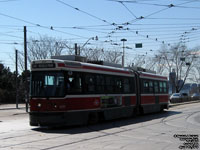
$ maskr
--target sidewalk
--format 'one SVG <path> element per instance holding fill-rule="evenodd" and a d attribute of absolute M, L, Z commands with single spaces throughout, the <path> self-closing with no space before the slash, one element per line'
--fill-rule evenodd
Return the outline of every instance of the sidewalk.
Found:
<path fill-rule="evenodd" d="M 185 102 L 175 103 L 169 103 L 169 108 L 172 107 L 180 105 L 190 104 L 195 103 L 200 103 L 200 100 L 194 100 L 192 101 Z"/>
<path fill-rule="evenodd" d="M 8 127 L 9 129 L 10 124 L 8 123 L 10 123 L 17 120 L 24 119 L 28 120 L 28 113 L 26 111 L 25 104 L 20 104 L 18 105 L 18 109 L 16 109 L 16 104 L 1 104 L 0 107 L 0 122 L 1 128 L 3 125 L 6 129 Z"/>
<path fill-rule="evenodd" d="M 16 106 L 16 104 L 0 104 L 0 110 L 8 110 L 17 109 Z M 18 109 L 25 109 L 26 107 L 26 105 L 24 104 L 18 104 Z"/>

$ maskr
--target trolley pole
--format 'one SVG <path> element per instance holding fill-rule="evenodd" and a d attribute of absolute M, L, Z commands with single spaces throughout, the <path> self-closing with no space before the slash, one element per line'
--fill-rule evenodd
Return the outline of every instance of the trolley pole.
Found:
<path fill-rule="evenodd" d="M 27 33 L 26 26 L 24 26 L 24 59 L 25 73 L 25 98 L 26 108 L 26 112 L 28 112 L 28 101 L 29 103 L 28 96 L 28 90 L 27 75 Z"/>
<path fill-rule="evenodd" d="M 16 63 L 16 107 L 18 110 L 18 51 L 19 50 L 15 49 L 16 61 L 15 65 Z"/>

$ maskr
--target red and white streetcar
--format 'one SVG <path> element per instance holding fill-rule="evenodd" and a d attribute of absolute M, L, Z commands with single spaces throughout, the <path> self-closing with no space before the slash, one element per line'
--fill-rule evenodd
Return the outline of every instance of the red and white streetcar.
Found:
<path fill-rule="evenodd" d="M 167 77 L 162 76 L 151 73 L 139 71 L 129 68 L 121 68 L 116 65 L 107 64 L 101 61 L 96 64 L 78 61 L 71 61 L 81 58 L 76 56 L 60 56 L 53 59 L 33 61 L 31 65 L 31 77 L 30 84 L 31 82 L 30 107 L 30 126 L 49 126 L 78 125 L 96 122 L 101 119 L 110 120 L 125 117 L 129 117 L 139 112 L 142 113 L 149 113 L 162 111 L 164 109 L 168 109 L 168 82 Z M 84 61 L 83 57 L 81 61 Z"/>

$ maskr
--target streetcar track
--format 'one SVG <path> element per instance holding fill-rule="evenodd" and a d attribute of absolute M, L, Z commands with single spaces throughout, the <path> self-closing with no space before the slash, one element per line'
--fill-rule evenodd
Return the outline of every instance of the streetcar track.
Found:
<path fill-rule="evenodd" d="M 174 127 L 178 128 L 182 127 L 180 128 L 186 128 L 187 130 L 188 127 L 179 126 L 175 125 L 167 124 L 167 122 L 181 118 L 187 116 L 184 120 L 185 120 L 185 122 L 192 124 L 186 120 L 194 114 L 200 112 L 200 111 L 196 111 L 191 113 L 190 112 L 188 113 L 184 113 L 180 116 L 169 119 L 167 119 L 171 116 L 165 117 L 162 119 L 161 118 L 161 122 L 165 125 Z"/>
<path fill-rule="evenodd" d="M 40 150 L 48 150 L 57 148 L 61 147 L 75 144 L 85 142 L 96 139 L 104 137 L 113 135 L 118 136 L 117 134 L 125 132 L 134 130 L 145 127 L 152 125 L 158 124 L 161 122 L 157 122 L 155 123 L 149 124 L 134 128 L 130 129 L 122 129 L 122 131 L 118 131 L 113 133 L 102 132 L 97 130 L 95 130 L 89 126 L 85 129 L 87 129 L 91 132 L 98 132 L 104 135 L 100 135 L 95 137 L 83 139 L 76 141 L 68 143 L 66 143 L 59 145 L 54 146 L 42 149 Z M 70 136 L 69 134 L 67 135 L 59 136 L 50 138 L 42 139 L 31 141 L 15 144 L 1 147 L 0 148 L 5 148 L 21 145 L 33 143 L 38 142 L 45 141 L 53 139 L 60 138 L 68 136 Z M 108 125 L 112 125 L 112 128 L 115 127 L 121 128 L 120 127 L 115 125 L 116 122 L 115 122 Z M 26 136 L 25 134 L 24 137 Z M 22 135 L 21 137 L 23 137 Z"/>
<path fill-rule="evenodd" d="M 92 131 L 94 131 L 102 133 L 107 134 L 107 136 L 113 135 L 121 137 L 131 138 L 127 136 L 122 135 L 124 136 L 120 135 L 117 134 L 120 133 L 121 133 L 134 130 L 145 127 L 161 123 L 161 122 L 154 123 L 140 126 L 140 127 L 129 129 L 122 128 L 115 125 L 116 122 L 114 122 L 112 123 L 113 127 L 117 127 L 121 129 L 123 129 L 123 131 L 120 131 L 112 133 L 108 133 L 94 130 L 93 128 Z M 164 133 L 159 133 L 161 134 L 151 136 L 147 138 L 144 139 L 151 141 L 156 141 L 154 140 L 153 140 L 150 138 L 161 135 L 162 134 Z M 165 147 L 167 147 L 173 142 L 170 142 L 166 141 L 168 142 L 164 141 L 169 144 Z M 126 145 L 127 146 L 122 146 L 120 149 L 126 148 L 128 146 Z M 107 146 L 109 146 L 107 145 L 103 147 L 103 148 Z M 90 128 L 89 128 L 90 130 L 92 129 Z M 156 142 L 161 142 L 159 141 L 158 141 Z M 113 144 L 111 144 L 108 145 L 112 145 Z"/>
<path fill-rule="evenodd" d="M 87 126 L 86 129 L 87 129 L 91 132 L 98 132 L 104 135 L 100 135 L 95 137 L 83 139 L 76 141 L 68 143 L 66 143 L 59 145 L 46 148 L 42 149 L 43 150 L 48 150 L 56 148 L 65 146 L 75 144 L 84 142 L 100 138 L 113 135 L 117 135 L 117 134 L 133 130 L 137 129 L 151 125 L 158 124 L 156 123 L 152 123 L 154 124 L 149 124 L 142 126 L 131 129 L 122 129 L 122 131 L 118 131 L 113 133 L 101 132 L 90 127 L 93 127 L 91 126 Z M 50 138 L 36 140 L 24 142 L 16 144 L 8 145 L 9 146 L 4 146 L 0 147 L 1 148 L 5 148 L 21 145 L 33 143 L 38 142 L 45 141 L 53 139 L 60 138 L 68 136 L 70 136 L 70 134 L 67 135 L 59 136 L 58 136 Z M 113 126 L 110 128 L 116 127 L 120 128 L 117 124 L 116 126 L 116 121 L 112 123 L 110 123 L 108 124 Z M 24 137 L 26 136 L 25 134 Z M 133 120 L 132 118 L 131 120 Z"/>
<path fill-rule="evenodd" d="M 200 111 L 195 111 L 197 112 L 193 112 L 185 119 L 187 119 L 193 115 L 200 112 Z"/>
<path fill-rule="evenodd" d="M 106 134 L 109 136 L 110 135 L 117 135 L 119 133 L 130 131 L 138 129 L 145 127 L 147 127 L 158 124 L 162 123 L 162 124 L 170 126 L 174 127 L 175 126 L 171 126 L 173 125 L 166 124 L 166 121 L 169 121 L 174 120 L 179 118 L 183 118 L 181 117 L 185 116 L 189 114 L 183 114 L 183 115 L 167 120 L 165 120 L 172 116 L 173 115 L 167 116 L 161 119 L 161 121 L 155 123 L 144 125 L 143 124 L 140 126 L 135 128 L 127 129 L 120 127 L 117 125 L 114 124 L 117 122 L 114 122 L 112 123 L 113 127 L 117 128 L 116 127 L 123 129 L 123 131 L 120 131 L 112 133 L 108 133 L 100 131 L 99 131 L 89 128 L 90 130 Z M 148 140 L 152 140 L 150 138 L 154 137 L 152 136 L 147 138 Z M 180 128 L 181 127 L 176 126 L 175 127 Z M 153 136 L 157 136 L 159 135 L 155 135 Z M 198 110 L 197 112 L 199 112 Z M 161 134 L 163 134 L 162 132 Z"/>
<path fill-rule="evenodd" d="M 15 144 L 4 146 L 0 146 L 0 148 L 6 148 L 20 145 L 28 144 L 38 142 L 45 141 L 53 139 L 63 137 L 68 136 L 70 135 L 65 135 L 61 136 L 53 137 L 50 138 L 42 139 L 30 141 L 25 142 L 21 143 Z"/>
<path fill-rule="evenodd" d="M 50 147 L 48 148 L 40 149 L 43 150 L 48 150 L 57 148 L 61 147 L 75 144 L 85 142 L 96 139 L 101 138 L 106 136 L 108 135 L 103 135 L 99 136 L 91 138 L 82 139 L 77 141 L 72 142 L 59 145 Z"/>
<path fill-rule="evenodd" d="M 160 123 L 161 123 L 167 126 L 174 127 L 178 128 L 179 130 L 180 126 L 172 125 L 167 123 L 167 122 L 181 118 L 187 115 L 188 114 L 183 115 L 185 114 L 182 115 L 168 120 L 166 120 L 170 117 L 166 117 L 162 119 L 161 119 Z M 183 128 L 182 126 L 181 128 Z"/>
<path fill-rule="evenodd" d="M 168 118 L 174 115 L 172 114 L 166 114 L 170 116 L 167 116 L 163 118 L 158 122 L 157 121 L 153 123 L 147 124 L 149 123 L 145 124 L 146 120 L 147 121 L 153 120 L 155 118 L 148 120 L 145 119 L 149 117 L 149 116 L 149 115 L 140 117 L 140 116 L 135 119 L 135 118 L 130 119 L 126 120 L 122 120 L 126 123 L 122 123 L 121 121 L 115 121 L 111 123 L 104 123 L 104 127 L 105 125 L 112 126 L 108 128 L 106 127 L 98 129 L 97 127 L 101 126 L 100 125 L 96 126 L 96 125 L 91 126 L 87 126 L 86 129 L 90 132 L 96 132 L 102 134 L 94 137 L 89 138 L 85 138 L 75 141 L 58 145 L 53 146 L 42 149 L 43 150 L 48 150 L 57 148 L 70 145 L 76 144 L 89 141 L 92 140 L 104 137 L 109 136 L 115 135 L 120 136 L 119 133 L 136 130 L 144 127 L 148 127 L 154 125 L 162 123 L 164 124 L 168 121 L 174 120 L 182 117 L 186 115 L 190 115 L 190 116 L 195 113 L 191 113 L 193 114 L 184 114 L 180 116 L 171 118 L 170 119 Z M 69 136 L 72 134 L 68 134 L 66 135 L 59 136 L 48 138 L 42 139 L 29 141 L 5 146 L 0 147 L 1 148 L 5 148 L 28 144 L 32 143 L 45 141 L 53 139 L 61 138 L 64 137 Z M 127 129 L 121 126 L 133 124 L 138 124 L 136 123 L 140 123 L 142 124 L 138 127 Z M 110 128 L 117 128 L 122 129 L 119 131 L 115 131 L 117 132 L 109 133 L 101 130 L 105 130 Z M 20 136 L 14 136 L 17 137 L 25 137 L 28 135 L 22 135 Z M 2 140 L 10 139 L 9 138 L 9 137 L 7 138 L 2 138 Z M 157 118 L 162 117 L 163 114 L 162 114 L 157 117 Z M 36 134 L 34 133 L 32 134 L 28 134 L 31 135 Z M 151 114 L 150 117 L 152 117 L 152 115 Z M 85 130 L 84 132 L 86 133 Z M 197 112 L 199 112 L 198 110 Z M 149 138 L 151 138 L 150 136 Z"/>
<path fill-rule="evenodd" d="M 191 114 L 186 118 L 186 122 L 195 126 L 200 126 L 192 122 L 188 121 L 189 118 L 197 113 L 199 113 L 200 111 L 195 111 L 197 112 L 194 112 Z"/>
<path fill-rule="evenodd" d="M 0 138 L 0 140 L 5 140 L 15 138 L 26 136 L 34 135 L 34 133 L 30 134 L 22 135 L 15 136 L 11 136 L 3 138 Z"/>
<path fill-rule="evenodd" d="M 19 136 L 19 135 L 10 137 L 10 138 L 14 137 L 12 138 L 21 137 L 25 136 L 23 135 L 20 135 L 21 136 Z M 9 139 L 9 137 L 1 138 L 0 136 L 0 140 Z M 11 132 L 1 132 L 0 134 L 4 134 L 9 133 Z M 22 132 L 27 131 L 27 129 L 25 130 L 18 130 L 19 133 L 19 131 Z M 26 134 L 25 137 L 27 135 L 34 135 L 36 133 L 32 133 L 30 134 Z"/>

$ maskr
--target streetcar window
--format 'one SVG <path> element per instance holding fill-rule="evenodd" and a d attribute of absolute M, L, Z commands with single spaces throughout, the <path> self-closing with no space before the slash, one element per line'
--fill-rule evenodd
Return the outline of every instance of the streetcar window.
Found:
<path fill-rule="evenodd" d="M 143 80 L 143 85 L 142 89 L 143 87 L 142 92 L 145 93 L 153 93 L 154 91 L 154 86 L 153 81 L 149 80 Z"/>
<path fill-rule="evenodd" d="M 132 78 L 124 78 L 123 81 L 123 92 L 126 93 L 134 93 L 135 92 L 135 88 L 134 79 Z"/>
<path fill-rule="evenodd" d="M 160 84 L 160 93 L 167 93 L 168 92 L 167 87 L 167 82 L 161 82 L 161 80 L 159 86 Z"/>
<path fill-rule="evenodd" d="M 134 78 L 130 78 L 130 94 L 131 92 L 135 93 L 135 85 Z"/>
<path fill-rule="evenodd" d="M 80 93 L 82 92 L 82 82 L 81 75 L 78 73 L 74 72 L 70 72 L 69 74 L 69 71 L 66 77 L 66 86 L 67 94 Z"/>
<path fill-rule="evenodd" d="M 122 82 L 120 78 L 115 78 L 115 92 L 117 93 L 121 93 L 122 91 Z"/>
<path fill-rule="evenodd" d="M 114 82 L 113 77 L 109 76 L 106 76 L 106 92 L 109 93 L 113 93 L 114 91 Z"/>
<path fill-rule="evenodd" d="M 95 79 L 94 75 L 90 74 L 87 74 L 86 77 L 86 91 L 90 93 L 95 91 Z"/>
<path fill-rule="evenodd" d="M 160 93 L 168 93 L 168 88 L 167 90 L 168 86 L 167 88 L 167 82 L 160 81 L 159 84 Z"/>
<path fill-rule="evenodd" d="M 155 93 L 159 93 L 159 90 L 158 81 L 154 81 L 154 89 Z"/>
<path fill-rule="evenodd" d="M 163 87 L 164 93 L 167 93 L 167 83 L 165 82 L 163 82 Z"/>
<path fill-rule="evenodd" d="M 63 97 L 65 95 L 64 78 L 63 73 L 59 72 L 32 72 L 31 75 L 31 96 L 36 97 Z"/>
<path fill-rule="evenodd" d="M 54 85 L 55 79 L 55 77 L 53 76 L 45 76 L 45 86 L 52 85 Z"/>
<path fill-rule="evenodd" d="M 104 80 L 104 76 L 102 75 L 96 75 L 96 91 L 99 93 L 104 93 L 104 87 L 105 85 Z"/>
<path fill-rule="evenodd" d="M 159 84 L 160 89 L 160 93 L 163 93 L 164 92 L 163 87 L 163 82 L 160 81 Z"/>
<path fill-rule="evenodd" d="M 149 81 L 149 92 L 152 93 L 153 93 L 153 82 L 151 81 Z"/>
<path fill-rule="evenodd" d="M 146 80 L 144 80 L 143 83 L 143 92 L 145 93 L 149 93 L 149 82 Z"/>
<path fill-rule="evenodd" d="M 129 93 L 130 91 L 130 82 L 128 78 L 125 78 L 124 81 L 124 91 L 125 93 Z"/>

